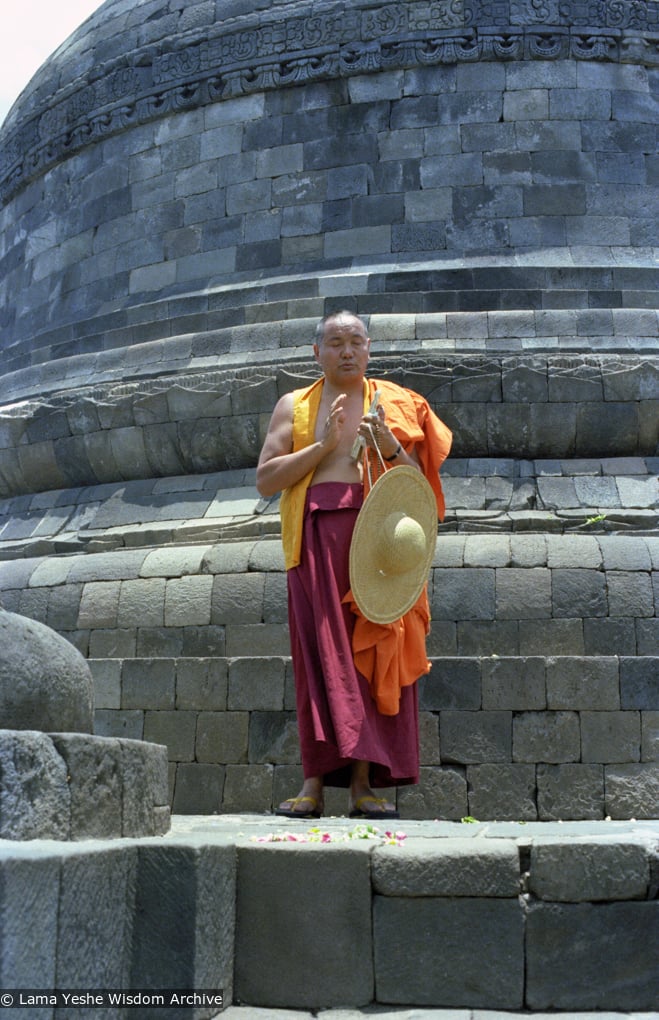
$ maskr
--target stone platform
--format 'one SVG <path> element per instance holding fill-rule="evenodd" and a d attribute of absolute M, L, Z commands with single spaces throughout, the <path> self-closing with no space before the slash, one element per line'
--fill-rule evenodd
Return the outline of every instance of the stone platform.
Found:
<path fill-rule="evenodd" d="M 422 1016 L 421 1006 L 456 1020 L 467 1020 L 483 1011 L 556 1011 L 571 1016 L 595 1010 L 653 1015 L 659 989 L 659 822 L 484 823 L 405 819 L 372 827 L 343 817 L 289 821 L 269 815 L 175 816 L 169 833 L 159 838 L 86 841 L 75 844 L 52 841 L 0 842 L 0 922 L 3 932 L 0 983 L 1 988 L 221 989 L 231 1018 L 276 1016 L 278 1010 L 329 1011 L 328 1018 L 380 1006 L 387 1015 Z M 209 1019 L 216 1009 L 143 1010 L 144 1015 Z M 80 1016 L 130 1017 L 135 1010 L 81 1011 Z M 57 1012 L 45 1007 L 30 1012 L 31 1020 L 54 1020 Z"/>

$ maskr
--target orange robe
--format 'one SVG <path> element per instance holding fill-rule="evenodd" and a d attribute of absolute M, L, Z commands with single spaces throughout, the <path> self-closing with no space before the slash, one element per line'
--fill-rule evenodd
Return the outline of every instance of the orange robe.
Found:
<path fill-rule="evenodd" d="M 401 688 L 411 684 L 430 670 L 425 645 L 430 619 L 427 591 L 425 587 L 419 599 L 405 616 L 391 624 L 375 624 L 363 617 L 348 590 L 343 601 L 349 603 L 356 618 L 352 644 L 355 666 L 368 681 L 371 693 L 379 712 L 385 715 L 398 714 Z M 380 402 L 385 409 L 387 425 L 406 451 L 415 448 L 423 472 L 435 493 L 439 521 L 443 519 L 445 510 L 439 470 L 450 450 L 452 435 L 446 425 L 433 413 L 426 400 L 418 394 L 385 380 L 364 380 L 364 414 L 367 412 L 376 389 L 380 391 Z M 300 561 L 305 496 L 313 475 L 313 471 L 281 494 L 280 510 L 285 563 L 288 570 Z M 293 451 L 301 449 L 315 442 L 315 426 L 324 381 L 320 379 L 309 387 L 294 392 L 293 433 Z M 378 473 L 379 460 L 372 468 L 375 478 Z"/>

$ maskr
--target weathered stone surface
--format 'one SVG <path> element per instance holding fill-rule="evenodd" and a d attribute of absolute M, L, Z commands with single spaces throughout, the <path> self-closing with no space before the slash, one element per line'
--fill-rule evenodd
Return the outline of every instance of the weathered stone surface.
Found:
<path fill-rule="evenodd" d="M 0 834 L 2 838 L 23 840 L 43 838 L 70 839 L 71 792 L 67 780 L 67 767 L 47 734 L 28 730 L 0 730 Z"/>
<path fill-rule="evenodd" d="M 238 847 L 238 879 L 236 921 L 235 994 L 238 999 L 259 1006 L 317 1009 L 350 1003 L 358 1006 L 368 1004 L 374 997 L 371 912 L 370 861 L 366 846 L 333 844 L 300 848 L 284 843 L 265 848 L 243 845 Z M 317 889 L 332 886 L 332 898 L 318 899 Z M 350 964 L 357 959 L 361 961 L 359 968 Z M 280 936 L 283 929 L 288 933 L 285 939 Z"/>
<path fill-rule="evenodd" d="M 564 764 L 537 764 L 537 794 L 538 814 L 539 820 L 584 819 L 604 818 L 605 813 L 604 788 L 604 765 L 592 764 L 566 763 Z"/>
<path fill-rule="evenodd" d="M 4 989 L 16 987 L 24 988 L 55 987 L 59 896 L 59 861 L 53 856 L 45 860 L 38 857 L 5 857 L 0 860 L 0 946 L 0 983 Z"/>
<path fill-rule="evenodd" d="M 19 730 L 66 731 L 93 732 L 93 680 L 87 663 L 75 648 L 51 629 L 35 621 L 0 610 L 0 646 L 3 650 L 0 662 L 0 717 L 4 728 Z"/>
<path fill-rule="evenodd" d="M 90 853 L 83 850 L 64 856 L 61 863 L 60 892 L 60 909 L 57 945 L 57 982 L 68 988 L 99 988 L 130 987 L 130 939 L 134 906 L 137 863 L 137 852 L 135 848 L 118 847 L 114 849 L 105 844 L 102 850 Z M 110 1008 L 98 1011 L 109 1020 Z"/>
<path fill-rule="evenodd" d="M 573 902 L 647 899 L 650 877 L 650 847 L 642 842 L 607 842 L 593 839 L 566 842 L 536 841 L 532 846 L 528 889 L 534 896 L 547 901 Z"/>
<path fill-rule="evenodd" d="M 409 786 L 400 788 L 398 795 L 399 810 L 406 815 L 416 818 L 431 818 L 460 819 L 468 814 L 468 799 L 466 778 L 464 769 L 442 766 L 438 768 L 422 767 L 420 771 L 419 785 L 414 787 Z"/>
<path fill-rule="evenodd" d="M 224 990 L 226 1004 L 233 1000 L 233 949 L 235 922 L 236 871 L 235 863 L 236 851 L 234 846 L 144 845 L 138 849 L 135 882 L 135 917 L 132 929 L 129 987 L 162 989 L 164 975 L 168 987 Z"/>
<path fill-rule="evenodd" d="M 634 903 L 580 904 L 533 904 L 527 910 L 527 1006 L 533 1010 L 651 1010 L 656 1006 L 657 956 L 648 957 L 645 949 L 659 939 L 659 915 L 655 901 Z M 561 973 L 561 981 L 556 981 L 556 973 Z"/>
<path fill-rule="evenodd" d="M 76 734 L 53 734 L 51 738 L 56 749 L 65 763 L 67 781 L 70 792 L 70 834 L 75 839 L 110 838 L 123 834 L 122 816 L 123 783 L 121 746 L 118 740 L 99 737 L 92 738 Z M 145 790 L 144 795 L 148 797 L 151 791 Z"/>
<path fill-rule="evenodd" d="M 373 888 L 376 893 L 390 897 L 516 897 L 519 891 L 519 855 L 516 847 L 507 842 L 494 839 L 481 840 L 476 847 L 472 839 L 449 838 L 441 842 L 441 853 L 430 852 L 426 841 L 408 838 L 403 847 L 385 847 L 374 850 L 372 869 Z"/>
<path fill-rule="evenodd" d="M 522 1007 L 524 978 L 523 915 L 517 900 L 429 897 L 421 899 L 375 895 L 374 900 L 374 942 L 378 1000 L 390 1003 L 408 1003 L 413 1000 L 417 1005 L 450 1007 L 455 1006 L 490 1009 L 518 1009 Z M 418 979 L 419 972 L 425 975 L 421 986 Z"/>
<path fill-rule="evenodd" d="M 606 765 L 605 771 L 606 811 L 613 818 L 656 818 L 659 801 L 659 764 L 648 763 L 643 765 L 633 764 Z"/>

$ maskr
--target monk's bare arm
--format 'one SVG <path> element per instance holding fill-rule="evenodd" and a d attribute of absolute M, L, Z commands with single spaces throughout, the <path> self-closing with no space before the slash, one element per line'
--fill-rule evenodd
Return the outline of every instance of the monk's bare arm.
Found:
<path fill-rule="evenodd" d="M 273 412 L 268 431 L 260 456 L 256 473 L 256 488 L 262 496 L 267 498 L 293 485 L 318 466 L 326 456 L 336 448 L 341 437 L 345 416 L 339 400 L 335 401 L 328 417 L 322 439 L 300 450 L 293 452 L 293 394 L 287 394 L 278 401 Z"/>

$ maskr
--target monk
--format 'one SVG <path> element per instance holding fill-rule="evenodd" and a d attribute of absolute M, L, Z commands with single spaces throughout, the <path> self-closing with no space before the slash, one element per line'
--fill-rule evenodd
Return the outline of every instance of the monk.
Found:
<path fill-rule="evenodd" d="M 256 486 L 264 498 L 282 492 L 280 507 L 285 564 L 287 571 L 291 649 L 295 680 L 297 715 L 304 780 L 299 794 L 284 801 L 275 812 L 286 817 L 317 818 L 324 812 L 323 793 L 325 785 L 349 788 L 349 817 L 398 818 L 396 806 L 373 790 L 418 782 L 419 760 L 417 678 L 430 670 L 424 647 L 430 616 L 425 589 L 416 605 L 396 624 L 376 626 L 363 618 L 351 597 L 349 575 L 350 539 L 368 484 L 364 466 L 368 457 L 376 468 L 406 465 L 424 472 L 435 492 L 440 519 L 445 511 L 438 469 L 450 450 L 451 434 L 421 396 L 390 382 L 366 378 L 371 342 L 362 319 L 345 311 L 326 316 L 318 325 L 313 351 L 323 377 L 307 388 L 284 395 L 275 406 L 257 468 Z M 375 389 L 380 390 L 380 404 L 369 414 Z"/>

